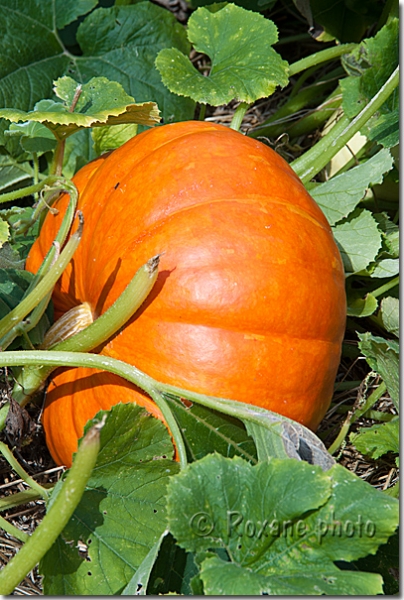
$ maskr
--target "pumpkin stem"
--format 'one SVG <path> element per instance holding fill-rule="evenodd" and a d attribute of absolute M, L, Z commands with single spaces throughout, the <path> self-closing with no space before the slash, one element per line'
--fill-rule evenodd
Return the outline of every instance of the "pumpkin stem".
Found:
<path fill-rule="evenodd" d="M 62 315 L 50 328 L 46 333 L 42 344 L 39 348 L 43 349 L 48 349 L 69 338 L 81 331 L 91 324 L 94 320 L 92 311 L 89 302 L 86 302 L 74 307 Z"/>
<path fill-rule="evenodd" d="M 93 322 L 90 307 L 77 307 L 67 315 L 60 325 L 55 324 L 56 338 L 63 331 L 63 335 L 67 334 L 59 343 L 53 344 L 54 331 L 49 334 L 51 343 L 47 340 L 46 345 L 47 349 L 81 352 L 92 350 L 105 342 L 116 333 L 128 321 L 144 302 L 153 287 L 158 275 L 159 255 L 153 257 L 142 266 L 116 301 L 106 312 Z M 24 368 L 18 377 L 13 392 L 14 399 L 23 405 L 29 400 L 30 396 L 40 388 L 55 367 L 45 366 Z M 81 313 L 81 325 L 85 319 L 89 324 L 84 329 L 76 323 L 78 314 Z M 78 332 L 73 335 L 70 333 L 76 326 Z"/>

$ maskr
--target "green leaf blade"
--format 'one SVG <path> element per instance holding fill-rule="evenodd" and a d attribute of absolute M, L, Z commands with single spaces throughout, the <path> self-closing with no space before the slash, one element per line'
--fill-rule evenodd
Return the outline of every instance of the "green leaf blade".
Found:
<path fill-rule="evenodd" d="M 156 60 L 156 65 L 166 86 L 176 94 L 190 97 L 195 101 L 216 106 L 227 103 L 234 99 L 242 102 L 251 103 L 260 98 L 270 96 L 277 86 L 285 87 L 288 82 L 288 64 L 269 46 L 277 42 L 277 29 L 273 22 L 260 15 L 246 10 L 233 4 L 229 4 L 217 12 L 212 12 L 205 8 L 200 8 L 190 17 L 188 25 L 188 36 L 197 51 L 207 54 L 212 62 L 210 75 L 205 77 L 195 69 L 188 57 L 178 51 L 166 49 L 160 52 Z"/>
<path fill-rule="evenodd" d="M 99 595 L 116 595 L 126 586 L 166 529 L 165 502 L 166 487 L 169 477 L 178 472 L 179 465 L 165 457 L 173 456 L 173 446 L 167 430 L 162 423 L 134 404 L 116 405 L 108 414 L 106 423 L 101 431 L 101 448 L 97 463 L 78 508 L 57 542 L 58 560 L 54 560 L 54 548 L 45 556 L 41 564 L 41 571 L 45 574 L 44 587 L 47 594 Z M 75 540 L 74 546 L 68 546 L 64 540 Z M 80 542 L 82 549 L 80 555 L 76 546 Z M 101 413 L 94 418 L 99 420 Z"/>
<path fill-rule="evenodd" d="M 393 160 L 388 150 L 384 149 L 363 164 L 348 171 L 340 175 L 337 175 L 326 182 L 321 184 L 310 192 L 312 196 L 320 206 L 331 225 L 335 225 L 337 222 L 346 217 L 353 211 L 365 195 L 367 188 L 371 185 L 382 183 L 384 174 L 392 169 L 393 164 Z"/>

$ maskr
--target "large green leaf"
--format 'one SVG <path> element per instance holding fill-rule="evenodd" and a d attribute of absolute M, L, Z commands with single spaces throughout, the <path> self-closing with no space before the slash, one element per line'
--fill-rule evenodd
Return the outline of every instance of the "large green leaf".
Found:
<path fill-rule="evenodd" d="M 237 455 L 255 464 L 257 457 L 256 449 L 252 439 L 241 422 L 236 419 L 197 404 L 193 404 L 171 395 L 166 395 L 167 399 L 185 436 L 185 440 L 190 460 L 198 460 L 207 454 L 215 451 L 225 456 L 231 457 Z"/>
<path fill-rule="evenodd" d="M 260 15 L 246 10 L 233 4 L 228 4 L 215 13 L 205 8 L 198 8 L 188 20 L 188 38 L 196 50 L 209 56 L 211 60 L 210 74 L 206 77 L 194 67 L 187 55 L 175 48 L 161 50 L 156 61 L 156 65 L 166 86 L 177 94 L 190 97 L 195 101 L 216 106 L 227 103 L 234 99 L 249 103 L 272 94 L 277 86 L 285 87 L 288 82 L 288 65 L 271 46 L 278 40 L 277 29 L 274 23 Z"/>
<path fill-rule="evenodd" d="M 149 2 L 126 6 L 116 6 L 108 9 L 98 8 L 89 14 L 80 25 L 77 34 L 80 55 L 73 55 L 64 48 L 57 33 L 57 27 L 66 25 L 71 19 L 89 10 L 92 4 L 83 0 L 79 3 L 50 0 L 31 0 L 25 3 L 18 0 L 0 0 L 2 15 L 0 26 L 0 106 L 30 111 L 38 101 L 51 96 L 53 81 L 64 75 L 68 75 L 80 83 L 87 83 L 94 77 L 102 76 L 121 84 L 127 93 L 140 102 L 155 101 L 161 108 L 165 122 L 192 118 L 194 107 L 192 102 L 171 94 L 162 83 L 153 62 L 159 50 L 165 47 L 175 47 L 186 53 L 189 48 L 184 29 L 170 12 Z"/>
<path fill-rule="evenodd" d="M 134 404 L 116 406 L 111 411 L 101 432 L 101 448 L 96 465 L 81 501 L 62 535 L 41 562 L 40 568 L 44 576 L 44 589 L 46 594 L 57 595 L 114 595 L 120 593 L 128 583 L 166 529 L 165 496 L 168 478 L 179 470 L 178 464 L 169 459 L 173 454 L 173 447 L 166 426 Z M 77 545 L 82 548 L 79 554 Z"/>
<path fill-rule="evenodd" d="M 376 594 L 382 592 L 382 581 L 380 575 L 339 570 L 335 564 L 338 560 L 351 561 L 375 552 L 397 528 L 399 509 L 398 502 L 375 489 L 339 465 L 335 465 L 327 472 L 303 462 L 287 459 L 271 459 L 253 466 L 239 458 L 227 459 L 218 455 L 210 455 L 195 463 L 170 480 L 168 491 L 168 517 L 170 529 L 180 545 L 190 552 L 196 552 L 205 595 L 260 594 L 280 595 L 363 594 Z"/>
<path fill-rule="evenodd" d="M 88 83 L 81 85 L 68 76 L 57 79 L 54 88 L 55 95 L 63 101 L 41 100 L 36 104 L 33 111 L 23 111 L 11 108 L 0 109 L 0 116 L 13 122 L 28 121 L 41 123 L 51 130 L 57 139 L 63 139 L 71 135 L 80 129 L 105 125 L 117 125 L 125 123 L 134 123 L 152 126 L 160 121 L 159 111 L 155 102 L 134 103 L 134 99 L 126 93 L 119 83 L 111 81 L 104 77 L 94 77 Z"/>

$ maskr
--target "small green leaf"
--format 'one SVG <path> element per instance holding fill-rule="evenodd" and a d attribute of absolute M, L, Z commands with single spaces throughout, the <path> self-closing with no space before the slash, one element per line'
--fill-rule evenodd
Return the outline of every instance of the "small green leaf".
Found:
<path fill-rule="evenodd" d="M 176 49 L 163 49 L 157 56 L 156 65 L 166 86 L 174 93 L 189 97 L 198 102 L 216 106 L 227 103 L 234 99 L 247 103 L 251 103 L 260 98 L 270 96 L 278 86 L 285 87 L 288 82 L 288 64 L 271 47 L 277 40 L 277 29 L 273 22 L 256 13 L 253 13 L 233 4 L 229 4 L 217 12 L 212 12 L 205 8 L 199 8 L 191 16 L 188 22 L 188 37 L 196 51 L 206 54 L 211 58 L 211 69 L 207 78 L 194 67 L 188 57 Z"/>
<path fill-rule="evenodd" d="M 378 302 L 376 298 L 369 292 L 365 297 L 358 296 L 358 292 L 353 292 L 350 290 L 348 290 L 347 299 L 347 315 L 357 317 L 366 317 L 372 315 L 376 310 L 378 306 Z"/>
<path fill-rule="evenodd" d="M 113 150 L 119 147 L 136 135 L 138 128 L 136 124 L 121 124 L 123 125 L 106 126 L 94 128 L 91 133 L 94 144 L 94 150 L 97 155 L 99 155 L 105 152 Z"/>
<path fill-rule="evenodd" d="M 365 356 L 368 363 L 373 370 L 381 375 L 386 385 L 392 400 L 398 412 L 399 409 L 399 345 L 397 341 L 387 340 L 381 337 L 371 335 L 369 332 L 362 334 L 358 333 L 360 350 Z"/>
<path fill-rule="evenodd" d="M 21 146 L 23 150 L 30 153 L 35 152 L 40 155 L 54 149 L 56 145 L 56 141 L 54 135 L 49 130 L 49 129 L 40 123 L 32 121 L 28 121 L 24 123 L 12 123 L 9 128 L 9 130 L 4 133 L 6 139 L 10 136 L 14 136 L 19 137 Z"/>
<path fill-rule="evenodd" d="M 364 270 L 370 263 L 374 261 L 381 245 L 381 234 L 378 228 L 377 223 L 369 211 L 356 209 L 349 217 L 336 225 L 333 229 L 334 236 L 339 247 L 344 265 L 347 274 L 355 273 Z"/>
<path fill-rule="evenodd" d="M 368 428 L 363 427 L 359 429 L 358 433 L 350 433 L 350 440 L 355 447 L 363 454 L 369 456 L 375 460 L 387 453 L 392 452 L 398 454 L 400 450 L 399 445 L 399 417 L 389 422 L 378 424 Z"/>
<path fill-rule="evenodd" d="M 381 303 L 381 307 L 380 314 L 383 325 L 388 332 L 393 333 L 397 337 L 399 337 L 399 316 L 400 304 L 399 299 L 390 296 L 382 299 Z"/>
<path fill-rule="evenodd" d="M 21 184 L 26 183 L 27 185 L 32 183 L 33 175 L 32 166 L 27 162 L 19 163 L 10 156 L 6 155 L 0 155 L 0 191 L 6 191 L 8 188 L 17 184 Z"/>
<path fill-rule="evenodd" d="M 373 278 L 383 278 L 392 277 L 396 276 L 399 272 L 399 258 L 393 259 L 386 259 L 378 261 L 375 266 L 371 271 L 369 275 Z"/>
<path fill-rule="evenodd" d="M 0 220 L 0 249 L 3 245 L 3 244 L 9 240 L 10 233 L 10 229 L 9 224 L 5 221 L 1 219 Z"/>
<path fill-rule="evenodd" d="M 24 121 L 33 121 L 42 123 L 51 130 L 58 139 L 62 139 L 73 134 L 79 129 L 85 127 L 93 127 L 101 125 L 116 125 L 124 123 L 135 123 L 152 126 L 160 121 L 159 112 L 157 106 L 154 102 L 135 104 L 134 99 L 125 92 L 120 84 L 101 77 L 92 78 L 87 84 L 79 84 L 69 77 L 65 76 L 55 82 L 54 92 L 64 103 L 56 102 L 49 100 L 43 100 L 37 103 L 34 110 L 27 112 L 15 109 L 0 109 L 0 116 L 13 122 Z M 71 110 L 75 102 L 74 110 Z"/>
<path fill-rule="evenodd" d="M 178 464 L 162 456 L 173 457 L 173 447 L 167 429 L 161 422 L 147 414 L 145 410 L 133 404 L 116 405 L 108 414 L 105 425 L 101 431 L 101 449 L 93 472 L 81 501 L 62 535 L 41 562 L 40 569 L 44 576 L 44 589 L 46 594 L 57 595 L 117 595 L 124 589 L 166 529 L 165 497 L 168 478 L 178 471 Z M 79 540 L 86 553 L 79 554 L 77 547 Z M 94 418 L 100 419 L 102 412 Z"/>
<path fill-rule="evenodd" d="M 370 159 L 364 163 L 342 174 L 336 176 L 312 190 L 311 194 L 323 211 L 330 225 L 334 225 L 354 210 L 359 202 L 364 198 L 367 189 L 371 185 L 383 182 L 383 175 L 391 169 L 393 165 L 393 160 L 388 149 L 383 149 Z"/>

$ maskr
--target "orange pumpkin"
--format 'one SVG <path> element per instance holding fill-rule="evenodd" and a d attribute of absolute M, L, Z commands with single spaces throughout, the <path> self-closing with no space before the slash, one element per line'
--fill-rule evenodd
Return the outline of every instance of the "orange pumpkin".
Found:
<path fill-rule="evenodd" d="M 80 191 L 79 206 L 85 217 L 83 238 L 73 260 L 55 288 L 53 299 L 57 316 L 87 301 L 95 319 L 115 301 L 139 267 L 153 255 L 161 253 L 160 274 L 149 298 L 126 327 L 104 346 L 101 353 L 132 363 L 155 379 L 195 391 L 254 404 L 285 415 L 315 430 L 329 406 L 340 355 L 346 312 L 344 277 L 341 259 L 327 220 L 288 164 L 267 146 L 223 126 L 202 122 L 184 122 L 154 128 L 136 136 L 116 151 L 87 165 L 73 179 Z M 69 369 L 54 374 L 47 393 L 43 421 L 48 445 L 56 462 L 69 464 L 86 421 L 98 411 L 119 402 L 138 402 L 157 416 L 161 416 L 154 404 L 138 389 L 115 376 L 87 369 Z M 68 199 L 64 194 L 56 203 L 59 214 L 49 213 L 29 256 L 26 267 L 35 273 L 58 230 Z"/>

